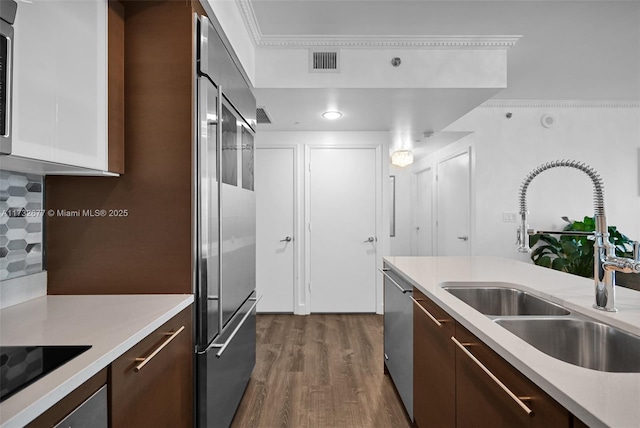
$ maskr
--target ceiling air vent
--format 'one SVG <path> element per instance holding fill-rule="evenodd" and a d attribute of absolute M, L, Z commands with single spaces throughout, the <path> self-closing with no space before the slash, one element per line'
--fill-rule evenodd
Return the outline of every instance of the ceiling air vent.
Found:
<path fill-rule="evenodd" d="M 310 71 L 315 72 L 339 72 L 339 56 L 337 51 L 311 51 L 310 60 Z"/>
<path fill-rule="evenodd" d="M 271 124 L 272 122 L 264 107 L 257 107 L 256 112 L 257 123 L 260 124 Z"/>

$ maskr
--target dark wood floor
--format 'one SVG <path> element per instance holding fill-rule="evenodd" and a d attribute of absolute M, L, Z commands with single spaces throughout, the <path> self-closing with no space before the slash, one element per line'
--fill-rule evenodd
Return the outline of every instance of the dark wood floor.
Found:
<path fill-rule="evenodd" d="M 252 427 L 270 428 L 279 427 L 411 427 L 388 376 L 383 374 L 383 321 L 381 315 L 359 314 L 324 314 L 306 316 L 284 315 L 257 315 L 257 363 L 247 390 L 238 410 L 232 426 L 237 428 Z"/>

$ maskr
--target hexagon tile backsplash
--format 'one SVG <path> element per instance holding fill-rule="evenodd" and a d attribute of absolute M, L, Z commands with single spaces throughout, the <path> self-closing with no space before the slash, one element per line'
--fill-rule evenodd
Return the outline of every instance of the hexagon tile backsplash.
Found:
<path fill-rule="evenodd" d="M 35 175 L 18 173 L 4 170 L 0 170 L 0 280 L 14 278 L 43 271 L 42 243 L 43 217 L 43 177 Z"/>

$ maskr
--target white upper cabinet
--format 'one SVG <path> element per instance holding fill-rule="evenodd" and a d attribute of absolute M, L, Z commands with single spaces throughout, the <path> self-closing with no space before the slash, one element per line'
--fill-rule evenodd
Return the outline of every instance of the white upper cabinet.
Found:
<path fill-rule="evenodd" d="M 106 0 L 65 1 L 35 0 L 31 2 L 19 2 L 15 22 L 13 140 L 12 155 L 43 161 L 80 167 L 100 171 L 108 171 L 108 151 L 107 118 L 108 94 L 107 51 L 108 29 L 107 24 L 108 6 Z"/>

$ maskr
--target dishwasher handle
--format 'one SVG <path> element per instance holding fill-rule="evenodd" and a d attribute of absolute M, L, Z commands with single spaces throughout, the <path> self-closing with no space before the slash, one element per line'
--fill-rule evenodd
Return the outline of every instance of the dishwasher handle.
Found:
<path fill-rule="evenodd" d="M 405 289 L 399 284 L 389 275 L 386 272 L 390 269 L 384 269 L 379 269 L 379 271 L 397 287 L 403 294 L 406 293 L 412 293 L 413 289 Z"/>

